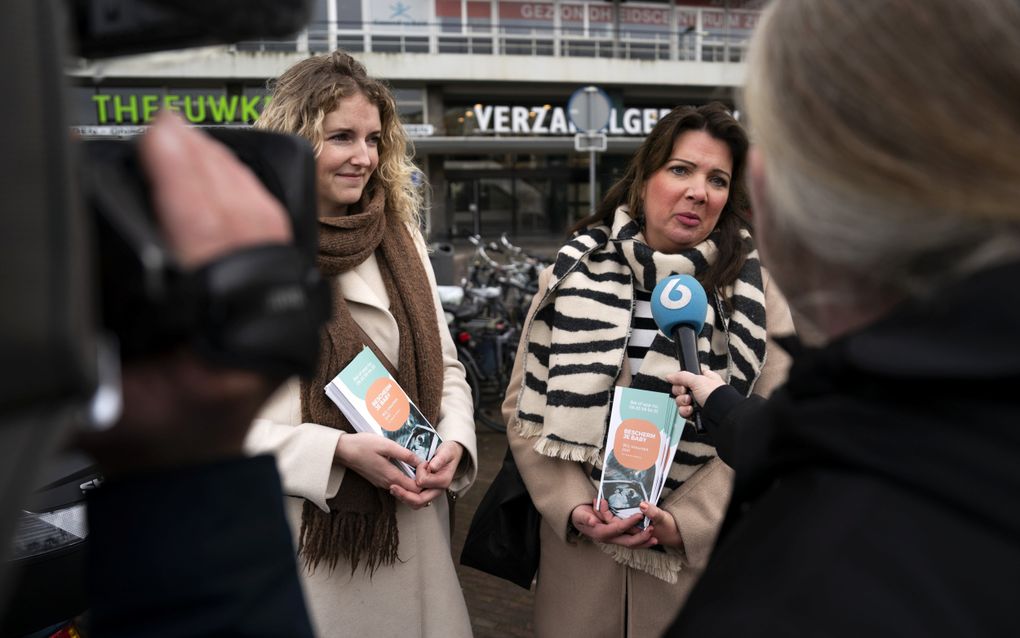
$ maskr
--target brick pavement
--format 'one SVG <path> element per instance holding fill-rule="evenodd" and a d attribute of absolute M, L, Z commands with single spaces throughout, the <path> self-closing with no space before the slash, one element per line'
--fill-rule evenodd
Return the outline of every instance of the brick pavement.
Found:
<path fill-rule="evenodd" d="M 471 620 L 475 638 L 533 638 L 532 615 L 533 593 L 504 580 L 493 577 L 477 570 L 459 565 L 459 557 L 470 521 L 478 504 L 502 463 L 506 448 L 505 434 L 493 431 L 483 425 L 476 428 L 479 463 L 479 471 L 476 481 L 470 490 L 457 502 L 455 530 L 452 539 L 452 550 Z"/>

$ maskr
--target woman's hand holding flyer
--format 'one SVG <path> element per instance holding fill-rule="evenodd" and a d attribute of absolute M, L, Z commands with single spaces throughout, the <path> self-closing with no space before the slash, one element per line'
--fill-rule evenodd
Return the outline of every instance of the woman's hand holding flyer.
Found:
<path fill-rule="evenodd" d="M 389 457 L 411 481 L 413 493 L 420 491 L 414 481 L 419 463 L 432 460 L 443 440 L 375 355 L 370 348 L 366 347 L 325 387 L 325 391 L 359 433 L 375 433 L 394 443 L 404 451 L 397 451 L 394 447 Z"/>
<path fill-rule="evenodd" d="M 657 504 L 685 424 L 684 420 L 679 418 L 676 404 L 670 395 L 638 389 L 616 386 L 597 502 L 605 501 L 609 513 L 625 520 L 638 515 L 637 527 L 643 530 L 650 522 L 640 504 Z"/>

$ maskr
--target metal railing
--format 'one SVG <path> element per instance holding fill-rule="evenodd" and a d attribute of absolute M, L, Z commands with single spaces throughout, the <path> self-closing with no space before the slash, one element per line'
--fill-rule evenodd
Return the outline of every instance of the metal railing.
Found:
<path fill-rule="evenodd" d="M 742 62 L 745 58 L 750 31 L 745 29 L 703 30 L 695 26 L 665 30 L 618 24 L 601 25 L 597 28 L 520 26 L 491 23 L 422 23 L 348 22 L 326 23 L 311 23 L 307 30 L 293 40 L 267 40 L 243 42 L 235 45 L 238 51 L 269 52 L 324 52 L 338 47 L 353 52 L 539 56 L 718 62 Z M 756 12 L 746 11 L 740 18 L 756 17 Z M 699 9 L 696 25 L 702 25 L 702 15 Z"/>

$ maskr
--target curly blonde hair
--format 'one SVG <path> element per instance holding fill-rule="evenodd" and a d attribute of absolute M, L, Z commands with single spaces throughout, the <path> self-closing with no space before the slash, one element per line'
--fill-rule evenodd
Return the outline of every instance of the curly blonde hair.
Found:
<path fill-rule="evenodd" d="M 324 143 L 323 121 L 328 114 L 336 109 L 342 99 L 359 93 L 378 108 L 382 127 L 379 144 L 379 163 L 367 186 L 370 192 L 378 186 L 384 190 L 387 211 L 402 221 L 417 225 L 421 223 L 422 195 L 413 183 L 412 176 L 417 170 L 412 161 L 413 153 L 399 119 L 394 99 L 388 87 L 382 82 L 368 76 L 365 67 L 344 51 L 338 50 L 312 57 L 294 64 L 275 80 L 270 81 L 271 99 L 255 124 L 257 128 L 299 135 L 311 142 L 317 157 Z"/>

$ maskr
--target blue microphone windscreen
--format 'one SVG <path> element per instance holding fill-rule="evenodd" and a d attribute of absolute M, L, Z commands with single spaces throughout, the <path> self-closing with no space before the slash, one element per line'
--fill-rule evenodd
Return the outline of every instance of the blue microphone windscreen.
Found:
<path fill-rule="evenodd" d="M 659 329 L 665 334 L 671 336 L 675 327 L 683 325 L 691 327 L 696 335 L 700 333 L 706 318 L 707 308 L 707 296 L 701 284 L 691 275 L 673 275 L 660 281 L 652 292 L 651 301 L 652 315 Z"/>

